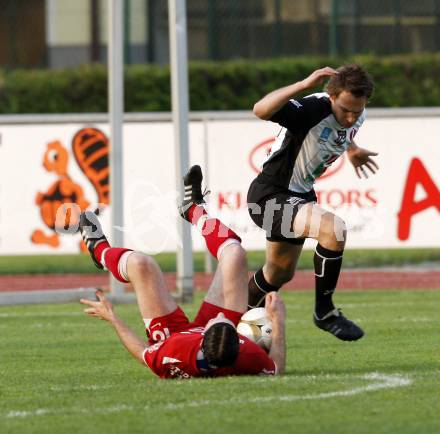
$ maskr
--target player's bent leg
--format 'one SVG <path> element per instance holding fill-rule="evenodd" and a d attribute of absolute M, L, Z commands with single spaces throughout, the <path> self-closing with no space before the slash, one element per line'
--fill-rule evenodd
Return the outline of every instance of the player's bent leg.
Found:
<path fill-rule="evenodd" d="M 248 278 L 247 269 L 247 260 L 246 253 L 240 243 L 236 242 L 225 247 L 220 256 L 216 272 L 204 301 L 232 311 L 244 313 L 247 308 L 247 302 L 248 298 L 247 289 L 247 282 Z"/>
<path fill-rule="evenodd" d="M 270 292 L 279 290 L 282 285 L 292 279 L 296 268 L 296 264 L 304 243 L 304 238 L 301 233 L 295 233 L 292 229 L 292 223 L 295 219 L 302 205 L 316 200 L 316 195 L 312 192 L 304 194 L 279 191 L 264 195 L 265 186 L 255 180 L 248 191 L 248 204 L 250 216 L 255 224 L 266 231 L 267 246 L 266 251 L 266 260 L 264 266 L 255 273 L 249 281 L 249 308 L 263 306 L 265 302 L 265 295 Z"/>
<path fill-rule="evenodd" d="M 295 272 L 299 257 L 302 252 L 303 244 L 297 244 L 297 245 L 284 242 L 276 242 L 267 240 L 266 243 L 266 262 L 263 268 L 264 276 L 270 284 L 277 286 L 281 286 L 289 281 L 293 278 Z"/>
<path fill-rule="evenodd" d="M 131 282 L 135 290 L 140 310 L 143 318 L 149 318 L 163 316 L 177 309 L 177 305 L 166 287 L 163 275 L 159 267 L 153 258 L 143 254 L 135 252 L 129 249 L 111 247 L 103 232 L 99 219 L 93 212 L 87 211 L 81 214 L 79 228 L 82 236 L 88 248 L 93 261 L 98 268 L 108 269 L 117 280 L 126 283 Z"/>
<path fill-rule="evenodd" d="M 361 338 L 364 334 L 361 328 L 343 316 L 340 310 L 336 309 L 333 303 L 333 294 L 336 288 L 341 268 L 347 232 L 344 221 L 337 216 L 325 210 L 316 204 L 305 204 L 300 209 L 292 225 L 292 230 L 297 234 L 318 240 L 314 257 L 315 279 L 315 307 L 313 319 L 316 326 L 343 340 L 356 340 Z"/>
<path fill-rule="evenodd" d="M 136 295 L 140 312 L 144 319 L 164 316 L 169 314 L 177 309 L 177 304 L 174 300 L 167 287 L 165 281 L 163 274 L 155 260 L 151 257 L 137 252 L 133 252 L 128 256 L 126 267 L 128 277 L 134 288 Z"/>
<path fill-rule="evenodd" d="M 295 244 L 279 241 L 268 241 L 266 243 L 266 261 L 263 267 L 254 274 L 249 281 L 248 285 L 249 293 L 249 300 L 248 302 L 249 308 L 259 307 L 264 306 L 266 294 L 273 291 L 278 291 L 282 286 L 293 278 L 296 268 L 298 260 L 302 250 L 303 244 Z"/>
<path fill-rule="evenodd" d="M 343 251 L 345 246 L 347 235 L 347 231 L 345 222 L 339 217 L 331 213 L 327 212 L 322 215 L 320 223 L 319 232 L 317 239 L 320 245 L 325 248 L 329 250 L 336 251 Z"/>
<path fill-rule="evenodd" d="M 307 203 L 300 206 L 297 214 L 292 224 L 292 231 L 297 237 L 310 238 L 316 239 L 322 246 L 330 250 L 340 251 L 344 250 L 347 233 L 345 222 L 339 217 L 334 214 L 329 212 L 315 203 Z"/>
<path fill-rule="evenodd" d="M 185 329 L 190 322 L 182 310 L 176 303 L 167 289 L 163 274 L 155 260 L 150 256 L 136 252 L 132 252 L 128 257 L 126 263 L 126 271 L 129 279 L 133 286 L 136 294 L 139 309 L 142 316 L 148 341 L 150 345 L 166 340 L 171 334 Z"/>
<path fill-rule="evenodd" d="M 196 227 L 204 238 L 209 251 L 219 262 L 213 282 L 208 292 L 205 302 L 229 311 L 232 315 L 237 317 L 246 310 L 247 300 L 247 264 L 245 251 L 241 246 L 241 239 L 237 234 L 218 219 L 210 217 L 204 207 L 204 196 L 201 185 L 203 178 L 201 167 L 196 165 L 191 167 L 184 177 L 184 183 L 185 195 L 179 207 L 179 211 L 182 217 Z M 203 305 L 196 318 L 197 322 L 203 318 Z"/>
<path fill-rule="evenodd" d="M 226 246 L 233 243 L 241 243 L 241 238 L 233 231 L 221 222 L 219 219 L 210 217 L 204 207 L 205 202 L 201 184 L 203 179 L 202 171 L 199 165 L 193 165 L 183 178 L 184 181 L 185 195 L 179 207 L 180 216 L 196 227 L 204 238 L 208 249 L 213 256 L 218 259 Z"/>

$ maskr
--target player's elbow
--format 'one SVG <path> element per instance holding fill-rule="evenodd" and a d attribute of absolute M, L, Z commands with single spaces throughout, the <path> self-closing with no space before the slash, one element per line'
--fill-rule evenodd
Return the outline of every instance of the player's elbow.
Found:
<path fill-rule="evenodd" d="M 133 357 L 141 364 L 145 366 L 146 365 L 148 366 L 145 359 L 144 355 L 146 350 L 147 350 L 148 346 L 145 345 L 144 347 L 132 352 Z"/>
<path fill-rule="evenodd" d="M 254 104 L 253 111 L 254 115 L 263 120 L 267 120 L 271 118 L 270 117 L 271 113 L 270 113 L 262 102 L 263 101 L 258 101 L 258 102 Z"/>

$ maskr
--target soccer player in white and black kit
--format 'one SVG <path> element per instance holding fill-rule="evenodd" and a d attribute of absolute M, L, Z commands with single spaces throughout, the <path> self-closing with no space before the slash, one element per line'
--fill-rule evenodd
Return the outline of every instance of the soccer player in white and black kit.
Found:
<path fill-rule="evenodd" d="M 316 326 L 331 333 L 339 339 L 351 341 L 359 339 L 365 334 L 362 329 L 344 316 L 333 304 L 332 297 L 336 287 L 341 267 L 346 237 L 346 229 L 344 220 L 319 206 L 313 186 L 316 179 L 339 157 L 345 152 L 353 165 L 358 177 L 368 177 L 366 169 L 373 173 L 379 168 L 371 157 L 378 154 L 356 146 L 353 139 L 365 119 L 365 107 L 373 91 L 373 82 L 369 74 L 358 65 L 345 65 L 336 70 L 326 67 L 315 71 L 304 80 L 271 92 L 255 104 L 254 113 L 257 117 L 277 123 L 282 127 L 260 173 L 250 186 L 247 199 L 251 217 L 256 224 L 267 231 L 266 263 L 249 280 L 249 307 L 263 306 L 265 293 L 276 291 L 293 277 L 299 256 L 306 238 L 312 238 L 318 241 L 314 257 L 315 278 L 316 282 L 314 320 Z M 297 94 L 320 85 L 328 77 L 326 92 L 313 94 L 302 98 L 294 99 Z"/>

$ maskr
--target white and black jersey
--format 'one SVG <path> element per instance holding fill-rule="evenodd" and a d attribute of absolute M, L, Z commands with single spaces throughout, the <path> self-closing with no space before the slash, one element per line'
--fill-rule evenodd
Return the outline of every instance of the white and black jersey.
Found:
<path fill-rule="evenodd" d="M 271 121 L 277 123 L 283 127 L 279 133 L 262 168 L 262 172 L 257 179 L 260 183 L 302 194 L 313 191 L 314 182 L 349 146 L 365 118 L 365 109 L 353 127 L 344 128 L 337 121 L 332 113 L 330 100 L 327 93 L 316 93 L 297 100 L 291 100 L 272 116 Z"/>

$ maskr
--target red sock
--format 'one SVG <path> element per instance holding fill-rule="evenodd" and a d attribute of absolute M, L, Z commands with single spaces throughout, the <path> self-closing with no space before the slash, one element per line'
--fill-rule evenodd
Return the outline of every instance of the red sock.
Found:
<path fill-rule="evenodd" d="M 105 253 L 105 265 L 106 267 L 118 281 L 125 283 L 129 282 L 122 277 L 119 271 L 119 261 L 121 257 L 124 253 L 128 251 L 132 251 L 131 249 L 121 248 L 114 248 L 110 247 Z M 100 246 L 98 244 L 97 248 Z"/>
<path fill-rule="evenodd" d="M 102 258 L 102 254 L 103 252 L 106 248 L 110 248 L 110 244 L 106 240 L 101 242 L 94 248 L 94 255 L 98 262 L 101 262 Z"/>
<path fill-rule="evenodd" d="M 203 206 L 197 205 L 198 204 L 193 204 L 190 208 L 188 212 L 189 219 L 191 223 L 191 224 L 196 225 L 201 216 L 206 215 L 207 215 L 207 213 Z"/>
<path fill-rule="evenodd" d="M 216 218 L 207 218 L 203 223 L 201 228 L 201 233 L 205 240 L 208 249 L 213 256 L 218 259 L 218 252 L 221 246 L 229 239 L 234 239 L 241 242 L 241 238 L 233 231 Z M 199 220 L 202 216 L 207 216 L 208 214 L 205 209 L 201 206 L 194 204 L 189 210 L 189 216 L 190 222 L 196 226 Z"/>
<path fill-rule="evenodd" d="M 202 235 L 204 238 L 208 249 L 212 255 L 218 259 L 218 252 L 220 248 L 226 241 L 230 239 L 234 239 L 241 243 L 241 238 L 232 230 L 225 225 L 219 220 L 215 218 L 210 218 L 205 221 L 202 228 Z"/>

